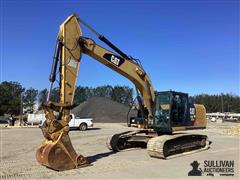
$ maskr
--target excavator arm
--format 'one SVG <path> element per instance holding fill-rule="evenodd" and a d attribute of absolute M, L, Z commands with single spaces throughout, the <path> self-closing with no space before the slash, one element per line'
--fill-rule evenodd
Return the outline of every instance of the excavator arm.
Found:
<path fill-rule="evenodd" d="M 39 163 L 55 170 L 62 170 L 71 169 L 87 165 L 87 160 L 81 155 L 77 155 L 72 145 L 68 134 L 69 132 L 70 111 L 72 107 L 78 72 L 82 53 L 90 56 L 96 60 L 122 75 L 132 82 L 140 93 L 144 100 L 143 104 L 148 109 L 148 118 L 146 119 L 145 128 L 149 128 L 152 124 L 153 114 L 153 106 L 155 98 L 154 89 L 149 77 L 140 65 L 121 51 L 103 36 L 98 34 L 94 30 L 81 20 L 74 14 L 70 16 L 61 24 L 59 33 L 57 38 L 57 42 L 52 67 L 52 71 L 49 79 L 51 83 L 48 96 L 47 101 L 43 106 L 45 112 L 46 120 L 41 128 L 45 139 L 37 150 L 36 157 Z M 111 48 L 116 51 L 116 53 L 108 50 L 98 45 L 91 39 L 82 36 L 82 34 L 79 22 L 88 27 L 98 35 L 99 39 L 106 43 Z M 60 98 L 59 102 L 50 102 L 51 96 L 50 96 L 53 83 L 56 79 L 57 69 L 59 68 L 60 77 L 59 81 L 60 91 Z"/>
<path fill-rule="evenodd" d="M 147 127 L 151 126 L 152 122 L 152 110 L 155 96 L 153 86 L 150 79 L 142 67 L 138 64 L 132 61 L 133 60 L 126 59 L 102 47 L 97 44 L 92 40 L 88 38 L 82 38 L 84 37 L 80 38 L 80 44 L 82 48 L 82 52 L 90 56 L 94 59 L 105 65 L 130 80 L 137 88 L 140 92 L 144 100 L 144 106 L 147 108 L 148 112 L 148 117 L 147 121 L 146 126 Z"/>

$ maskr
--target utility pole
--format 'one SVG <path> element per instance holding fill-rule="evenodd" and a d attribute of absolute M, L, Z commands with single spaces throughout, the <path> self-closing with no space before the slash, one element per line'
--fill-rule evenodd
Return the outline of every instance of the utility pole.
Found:
<path fill-rule="evenodd" d="M 228 112 L 231 112 L 231 108 L 229 108 L 233 106 L 229 104 L 228 105 Z"/>
<path fill-rule="evenodd" d="M 224 111 L 223 106 L 223 93 L 221 96 L 221 104 L 222 112 L 223 114 L 223 109 Z"/>
<path fill-rule="evenodd" d="M 21 92 L 20 97 L 20 126 L 22 126 L 23 120 L 23 95 Z"/>

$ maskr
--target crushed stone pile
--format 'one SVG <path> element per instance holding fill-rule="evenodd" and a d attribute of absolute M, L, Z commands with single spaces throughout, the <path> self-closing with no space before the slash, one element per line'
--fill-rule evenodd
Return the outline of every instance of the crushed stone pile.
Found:
<path fill-rule="evenodd" d="M 238 135 L 239 137 L 240 133 L 240 123 L 239 125 L 233 126 L 229 128 L 223 130 L 223 134 L 230 135 Z"/>
<path fill-rule="evenodd" d="M 70 111 L 76 116 L 82 118 L 93 118 L 93 122 L 115 123 L 126 123 L 127 121 L 127 114 L 129 110 L 130 107 L 126 105 L 116 102 L 108 98 L 102 97 L 91 97 L 86 101 L 82 103 Z M 129 117 L 136 116 L 136 111 L 132 110 L 131 110 L 129 114 Z"/>

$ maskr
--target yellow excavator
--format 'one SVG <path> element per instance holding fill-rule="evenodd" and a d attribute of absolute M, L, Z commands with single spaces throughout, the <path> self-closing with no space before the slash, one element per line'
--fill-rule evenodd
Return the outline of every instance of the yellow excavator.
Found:
<path fill-rule="evenodd" d="M 70 111 L 72 107 L 81 56 L 82 54 L 86 54 L 130 80 L 136 87 L 138 103 L 140 111 L 138 118 L 142 119 L 143 128 L 133 131 L 129 131 L 112 135 L 107 141 L 107 147 L 112 151 L 119 151 L 130 148 L 147 148 L 148 154 L 152 157 L 166 159 L 204 150 L 209 148 L 210 142 L 206 135 L 186 133 L 182 131 L 197 129 L 202 129 L 206 128 L 206 111 L 203 105 L 189 103 L 188 94 L 172 91 L 168 91 L 155 93 L 152 82 L 138 60 L 125 54 L 105 37 L 97 32 L 85 22 L 79 18 L 76 14 L 72 14 L 61 24 L 57 39 L 50 78 L 50 85 L 49 92 L 46 103 L 43 106 L 46 119 L 41 129 L 45 139 L 38 148 L 36 154 L 36 158 L 39 163 L 54 170 L 63 170 L 72 169 L 89 165 L 87 159 L 81 155 L 78 155 L 73 148 L 69 135 L 69 131 Z M 81 31 L 80 24 L 84 26 L 94 33 L 99 39 L 112 49 L 112 51 L 102 47 L 89 38 L 83 36 Z M 59 102 L 54 102 L 50 101 L 52 87 L 58 73 L 59 73 L 59 89 L 60 97 Z"/>

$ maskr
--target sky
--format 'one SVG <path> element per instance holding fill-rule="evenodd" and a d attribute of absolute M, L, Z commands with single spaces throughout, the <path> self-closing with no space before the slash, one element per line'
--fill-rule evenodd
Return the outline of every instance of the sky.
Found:
<path fill-rule="evenodd" d="M 240 95 L 239 50 L 239 1 L 227 0 L 185 0 L 181 1 L 153 0 L 143 0 L 133 1 L 122 0 L 118 1 L 108 0 L 60 1 L 8 0 L 0 0 L 1 4 L 0 11 L 0 72 L 0 81 L 17 81 L 27 88 L 32 87 L 40 90 L 49 86 L 48 78 L 50 73 L 56 38 L 60 24 L 73 12 L 77 13 L 80 18 L 84 20 L 101 34 L 103 34 L 125 53 L 141 60 L 142 65 L 152 81 L 156 91 L 174 90 L 188 93 L 192 95 L 206 93 L 210 94 L 229 93 Z M 91 58 L 83 55 L 81 62 L 77 85 L 94 87 L 104 85 L 125 85 L 134 87 L 130 81 Z M 98 44 L 104 45 L 91 33 L 83 27 L 83 35 L 95 39 Z"/>

